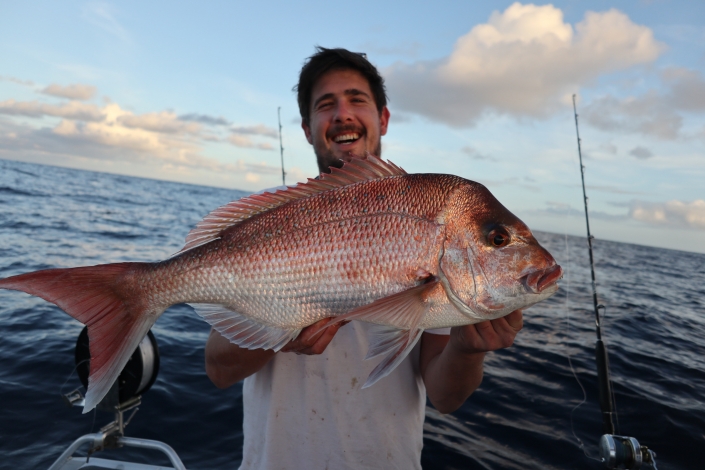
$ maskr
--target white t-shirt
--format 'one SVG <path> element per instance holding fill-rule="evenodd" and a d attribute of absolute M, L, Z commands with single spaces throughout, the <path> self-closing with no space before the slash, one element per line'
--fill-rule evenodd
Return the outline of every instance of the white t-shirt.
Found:
<path fill-rule="evenodd" d="M 420 342 L 403 362 L 389 375 L 370 387 L 361 389 L 368 375 L 382 358 L 364 360 L 368 347 L 367 332 L 372 325 L 354 320 L 340 329 L 323 354 L 310 356 L 291 353 L 279 353 L 262 369 L 245 380 L 243 389 L 244 417 L 244 438 L 242 470 L 349 469 L 421 469 L 420 458 L 423 441 L 423 425 L 425 414 L 426 390 L 419 371 Z"/>
<path fill-rule="evenodd" d="M 426 390 L 419 371 L 420 341 L 405 360 L 389 375 L 370 387 L 361 389 L 369 374 L 383 358 L 364 359 L 368 349 L 368 323 L 353 321 L 340 329 L 323 354 L 310 356 L 291 353 L 279 353 L 257 373 L 245 379 L 243 387 L 243 426 L 244 434 L 243 459 L 240 470 L 397 469 L 421 469 L 420 459 L 423 442 L 423 425 L 425 414 Z M 435 334 L 449 334 L 450 328 L 426 331 Z M 272 192 L 285 186 L 260 191 Z"/>

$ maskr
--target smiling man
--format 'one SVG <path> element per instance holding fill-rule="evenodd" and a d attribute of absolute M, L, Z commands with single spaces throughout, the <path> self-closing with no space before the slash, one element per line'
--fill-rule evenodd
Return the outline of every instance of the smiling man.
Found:
<path fill-rule="evenodd" d="M 213 330 L 206 346 L 206 370 L 210 379 L 221 389 L 243 380 L 244 438 L 242 469 L 420 469 L 426 395 L 440 412 L 446 413 L 457 410 L 482 381 L 482 364 L 486 352 L 510 346 L 522 325 L 522 314 L 518 311 L 496 320 L 439 331 L 426 331 L 412 353 L 388 376 L 369 388 L 360 389 L 366 378 L 376 365 L 375 361 L 363 361 L 368 348 L 369 323 L 353 322 L 343 327 L 339 324 L 315 334 L 316 329 L 330 320 L 325 319 L 305 329 L 279 352 L 241 349 Z M 383 80 L 374 66 L 362 55 L 342 49 L 319 49 L 302 68 L 297 89 L 303 129 L 307 139 L 313 146 L 320 172 L 330 172 L 330 167 L 340 167 L 349 155 L 381 154 L 381 136 L 386 134 L 390 116 Z"/>
<path fill-rule="evenodd" d="M 330 172 L 329 167 L 341 165 L 341 157 L 350 154 L 363 156 L 369 153 L 376 156 L 381 156 L 381 136 L 386 134 L 390 114 L 386 104 L 383 85 L 381 81 L 377 84 L 377 94 L 382 93 L 383 100 L 378 101 L 367 78 L 357 70 L 330 70 L 318 79 L 308 93 L 300 91 L 299 105 L 302 112 L 302 127 L 309 143 L 313 145 L 319 168 L 323 172 Z M 298 89 L 302 91 L 307 84 L 301 84 Z"/>

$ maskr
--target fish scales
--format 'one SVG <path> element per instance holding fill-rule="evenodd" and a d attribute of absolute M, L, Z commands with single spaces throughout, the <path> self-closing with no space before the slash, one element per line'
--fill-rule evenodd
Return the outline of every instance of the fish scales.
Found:
<path fill-rule="evenodd" d="M 415 286 L 418 281 L 413 274 L 419 268 L 431 271 L 438 262 L 440 225 L 436 220 L 454 186 L 445 184 L 449 179 L 458 185 L 464 182 L 459 178 L 448 178 L 443 175 L 411 175 L 376 181 L 368 181 L 330 191 L 268 211 L 227 230 L 220 239 L 182 254 L 177 259 L 169 260 L 159 271 L 157 285 L 167 287 L 161 297 L 166 304 L 185 302 L 225 304 L 240 313 L 257 319 L 266 324 L 290 328 L 301 328 L 321 319 L 338 315 L 382 297 Z M 293 218 L 298 213 L 313 214 L 308 217 Z M 380 199 L 377 194 L 392 194 Z M 347 201 L 356 201 L 352 209 Z"/>

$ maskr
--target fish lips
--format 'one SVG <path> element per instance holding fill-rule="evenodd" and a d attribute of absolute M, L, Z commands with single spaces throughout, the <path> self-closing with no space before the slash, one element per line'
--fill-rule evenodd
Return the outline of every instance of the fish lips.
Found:
<path fill-rule="evenodd" d="M 557 264 L 548 268 L 537 270 L 521 278 L 522 283 L 528 292 L 536 294 L 539 294 L 554 286 L 557 288 L 556 282 L 563 277 L 563 269 Z"/>

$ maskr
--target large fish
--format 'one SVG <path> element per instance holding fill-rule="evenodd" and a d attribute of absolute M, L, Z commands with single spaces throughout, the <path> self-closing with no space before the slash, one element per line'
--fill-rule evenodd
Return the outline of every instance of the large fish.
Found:
<path fill-rule="evenodd" d="M 552 256 L 538 244 L 528 227 L 501 205 L 483 185 L 456 176 L 437 174 L 408 174 L 392 163 L 370 156 L 353 159 L 331 173 L 284 190 L 249 196 L 214 210 L 188 234 L 184 248 L 167 260 L 154 263 L 120 263 L 77 268 L 41 270 L 0 280 L 0 288 L 20 290 L 52 302 L 88 327 L 91 355 L 89 383 L 83 412 L 89 411 L 102 399 L 147 331 L 170 305 L 187 302 L 219 333 L 241 347 L 279 350 L 303 328 L 325 318 L 366 321 L 381 325 L 372 337 L 368 357 L 387 354 L 367 380 L 367 387 L 391 372 L 404 359 L 426 329 L 466 325 L 500 317 L 553 295 L 562 272 Z"/>

